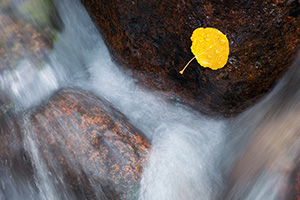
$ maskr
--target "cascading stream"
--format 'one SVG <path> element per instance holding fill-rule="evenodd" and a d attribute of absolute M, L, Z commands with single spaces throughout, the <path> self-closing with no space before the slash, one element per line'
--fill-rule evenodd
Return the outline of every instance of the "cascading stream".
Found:
<path fill-rule="evenodd" d="M 1 89 L 5 91 L 12 101 L 14 112 L 23 118 L 20 123 L 23 140 L 23 147 L 29 156 L 32 163 L 33 175 L 33 183 L 27 183 L 22 185 L 11 176 L 9 170 L 5 171 L 6 175 L 2 180 L 1 191 L 5 191 L 0 198 L 9 200 L 26 199 L 41 199 L 45 200 L 68 199 L 76 199 L 76 194 L 64 187 L 64 181 L 61 177 L 61 167 L 59 163 L 47 163 L 40 152 L 50 145 L 37 140 L 37 136 L 27 113 L 34 107 L 39 106 L 58 90 L 65 87 L 77 87 L 94 93 L 111 103 L 114 107 L 126 116 L 132 124 L 144 133 L 151 143 L 151 153 L 148 164 L 144 169 L 140 187 L 138 193 L 138 200 L 188 200 L 203 199 L 207 200 L 222 199 L 273 200 L 280 199 L 285 185 L 288 181 L 291 171 L 277 164 L 286 160 L 290 161 L 289 168 L 294 168 L 297 161 L 299 141 L 297 137 L 297 125 L 299 117 L 293 117 L 299 106 L 298 101 L 300 97 L 294 84 L 286 81 L 290 79 L 297 83 L 297 76 L 287 76 L 269 96 L 253 108 L 232 120 L 213 120 L 187 110 L 181 105 L 168 102 L 163 99 L 158 91 L 154 92 L 143 89 L 138 85 L 136 80 L 130 77 L 130 71 L 121 71 L 112 61 L 104 43 L 86 11 L 79 1 L 57 0 L 55 3 L 64 25 L 64 30 L 58 34 L 53 50 L 48 53 L 48 61 L 41 70 L 35 68 L 29 58 L 19 63 L 15 70 L 5 73 L 0 77 Z M 75 172 L 82 173 L 79 166 L 73 159 L 72 155 L 65 153 L 65 157 Z M 290 95 L 285 93 L 290 86 L 295 89 L 295 95 Z M 284 127 L 286 118 L 293 122 L 288 127 Z M 88 181 L 93 187 L 93 182 L 90 175 L 85 175 Z M 15 195 L 6 194 L 9 188 Z M 299 73 L 298 68 L 294 67 L 294 72 Z M 95 197 L 101 198 L 95 191 Z M 254 142 L 249 144 L 252 138 Z"/>

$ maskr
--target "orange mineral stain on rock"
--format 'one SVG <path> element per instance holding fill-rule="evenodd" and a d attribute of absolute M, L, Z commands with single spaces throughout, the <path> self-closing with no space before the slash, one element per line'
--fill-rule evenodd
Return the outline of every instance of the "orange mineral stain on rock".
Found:
<path fill-rule="evenodd" d="M 42 144 L 49 144 L 41 149 L 42 154 L 45 159 L 50 161 L 65 158 L 66 160 L 62 167 L 66 175 L 73 169 L 69 169 L 69 162 L 76 166 L 75 168 L 81 168 L 89 178 L 89 182 L 101 191 L 104 186 L 110 188 L 108 193 L 114 195 L 113 199 L 128 199 L 132 194 L 132 189 L 134 185 L 138 185 L 142 174 L 143 167 L 146 163 L 150 150 L 150 144 L 141 133 L 128 122 L 125 117 L 106 102 L 88 93 L 77 90 L 68 89 L 60 92 L 51 101 L 35 111 L 32 115 L 33 128 Z M 77 183 L 76 176 L 70 177 L 69 183 L 76 188 L 85 183 Z M 105 195 L 111 196 L 104 191 Z"/>
<path fill-rule="evenodd" d="M 167 99 L 180 99 L 175 103 L 181 103 L 210 116 L 221 116 L 230 117 L 235 116 L 244 111 L 256 102 L 274 86 L 293 61 L 300 43 L 300 24 L 299 5 L 298 1 L 283 1 L 279 4 L 275 4 L 270 0 L 262 2 L 261 0 L 237 1 L 232 2 L 228 0 L 218 1 L 193 0 L 189 1 L 151 0 L 139 0 L 134 5 L 131 1 L 115 0 L 81 0 L 97 24 L 114 61 L 125 68 L 131 69 L 133 75 L 146 89 L 160 90 Z M 192 31 L 200 27 L 214 27 L 226 34 L 230 47 L 230 52 L 227 64 L 222 68 L 216 70 L 200 67 L 198 63 L 192 62 L 183 76 L 178 73 L 190 58 L 194 57 L 190 49 L 192 43 L 190 39 Z"/>

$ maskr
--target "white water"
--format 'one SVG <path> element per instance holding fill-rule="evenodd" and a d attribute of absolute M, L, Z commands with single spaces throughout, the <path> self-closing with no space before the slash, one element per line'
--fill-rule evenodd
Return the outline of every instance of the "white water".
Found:
<path fill-rule="evenodd" d="M 139 200 L 208 200 L 221 199 L 274 200 L 279 198 L 278 193 L 288 177 L 281 175 L 287 170 L 275 166 L 276 174 L 264 166 L 258 179 L 244 183 L 243 176 L 232 189 L 231 193 L 223 197 L 228 190 L 227 177 L 230 173 L 237 156 L 241 155 L 252 136 L 261 127 L 267 126 L 278 116 L 283 118 L 296 110 L 284 108 L 281 104 L 286 104 L 290 107 L 294 108 L 298 106 L 298 95 L 286 99 L 280 104 L 271 98 L 280 99 L 284 84 L 278 86 L 276 91 L 260 104 L 236 119 L 230 121 L 222 120 L 214 120 L 201 117 L 179 105 L 166 102 L 160 97 L 159 92 L 148 91 L 138 86 L 136 80 L 130 77 L 130 71 L 121 71 L 112 61 L 106 48 L 95 27 L 81 4 L 77 1 L 59 0 L 57 5 L 65 26 L 65 30 L 59 34 L 54 50 L 49 56 L 49 63 L 41 70 L 37 70 L 31 65 L 30 60 L 24 60 L 14 72 L 7 73 L 0 78 L 2 89 L 6 91 L 15 106 L 16 112 L 26 111 L 46 100 L 61 87 L 76 86 L 95 93 L 108 101 L 129 118 L 130 122 L 143 132 L 151 140 L 152 148 L 149 163 L 145 167 L 139 193 Z M 15 195 L 4 195 L 2 199 L 33 199 L 53 200 L 58 199 L 74 199 L 74 194 L 56 188 L 57 182 L 64 184 L 62 180 L 57 180 L 52 176 L 43 160 L 39 154 L 38 148 L 44 144 L 38 144 L 35 140 L 35 134 L 25 116 L 23 128 L 25 141 L 24 147 L 30 156 L 34 164 L 34 180 L 38 190 L 34 190 L 30 183 L 20 186 L 12 180 L 7 178 Z M 280 152 L 286 157 L 291 156 L 294 160 L 293 149 L 288 149 L 283 147 Z M 249 165 L 244 168 L 246 174 L 253 167 Z M 296 139 L 290 146 L 295 147 L 299 143 Z M 274 159 L 281 162 L 281 158 L 276 154 Z M 20 188 L 29 192 L 20 193 Z M 277 112 L 278 109 L 282 109 L 287 112 Z M 6 191 L 5 186 L 2 186 L 2 190 Z M 59 165 L 56 171 L 59 175 Z M 26 78 L 23 74 L 26 70 Z M 265 146 L 259 146 L 263 150 Z M 267 160 L 268 156 L 262 160 Z"/>

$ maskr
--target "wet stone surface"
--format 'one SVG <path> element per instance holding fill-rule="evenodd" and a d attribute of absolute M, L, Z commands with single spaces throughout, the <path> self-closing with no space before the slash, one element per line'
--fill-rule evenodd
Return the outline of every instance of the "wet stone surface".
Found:
<path fill-rule="evenodd" d="M 30 120 L 32 125 L 32 130 L 39 141 L 41 154 L 50 169 L 53 169 L 54 174 L 60 173 L 64 176 L 64 180 L 78 193 L 89 199 L 130 199 L 134 196 L 138 189 L 143 167 L 148 157 L 150 150 L 150 145 L 140 132 L 133 127 L 122 114 L 117 111 L 107 103 L 89 93 L 78 90 L 68 89 L 60 92 L 46 104 L 39 108 L 31 114 Z M 60 167 L 62 171 L 59 172 Z"/>
<path fill-rule="evenodd" d="M 42 0 L 23 0 L 18 2 L 11 0 L 4 0 L 0 2 L 0 69 L 12 69 L 16 67 L 20 60 L 25 59 L 30 59 L 38 67 L 42 67 L 46 60 L 46 53 L 53 48 L 53 44 L 55 37 L 55 32 L 64 27 L 57 12 L 52 0 L 40 1 Z M 57 22 L 52 22 L 53 20 L 57 20 Z"/>
<path fill-rule="evenodd" d="M 33 25 L 26 23 L 21 20 L 15 19 L 7 14 L 0 13 L 0 69 L 14 69 L 17 65 L 20 60 L 25 58 L 30 59 L 38 65 L 36 66 L 42 66 L 42 62 L 45 62 L 46 57 L 45 53 L 52 48 L 52 42 L 48 35 L 46 30 L 44 33 L 39 32 Z"/>
<path fill-rule="evenodd" d="M 223 116 L 228 117 L 235 116 L 252 105 L 273 87 L 290 65 L 294 58 L 300 43 L 300 6 L 298 0 L 284 1 L 269 0 L 265 1 L 256 0 L 244 1 L 215 0 L 205 1 L 200 0 L 174 1 L 165 0 L 161 1 L 153 0 L 130 1 L 112 0 L 81 0 L 97 24 L 115 62 L 132 70 L 134 75 L 145 87 L 167 92 L 166 97 L 187 105 L 209 116 Z M 225 34 L 229 39 L 230 51 L 228 61 L 224 68 L 215 71 L 201 67 L 197 62 L 193 61 L 183 75 L 178 73 L 193 56 L 190 49 L 191 43 L 190 37 L 194 29 L 200 27 L 211 27 L 216 28 Z"/>
<path fill-rule="evenodd" d="M 291 187 L 288 188 L 290 192 L 289 193 L 286 198 L 288 199 L 295 200 L 299 200 L 300 198 L 300 163 L 298 163 L 297 167 L 296 167 L 291 175 L 290 180 Z"/>
<path fill-rule="evenodd" d="M 4 0 L 0 2 L 0 94 L 0 115 L 2 115 L 13 110 L 16 106 L 14 101 L 16 96 L 24 96 L 26 87 L 30 87 L 29 85 L 36 79 L 38 75 L 45 67 L 49 61 L 49 55 L 53 48 L 56 38 L 57 32 L 63 29 L 63 24 L 52 1 L 53 0 L 40 1 L 42 0 L 24 0 L 20 1 L 8 0 Z M 55 18 L 58 21 L 52 23 Z"/>

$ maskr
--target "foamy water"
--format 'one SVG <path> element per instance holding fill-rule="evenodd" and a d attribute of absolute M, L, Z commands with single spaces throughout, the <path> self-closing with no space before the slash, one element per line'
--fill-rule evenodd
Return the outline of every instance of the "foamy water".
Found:
<path fill-rule="evenodd" d="M 74 86 L 90 91 L 107 100 L 127 117 L 131 123 L 143 132 L 151 142 L 152 148 L 148 164 L 144 168 L 142 179 L 138 194 L 138 200 L 207 200 L 222 199 L 271 200 L 280 199 L 282 188 L 288 181 L 290 171 L 284 167 L 276 164 L 289 159 L 293 161 L 288 167 L 293 167 L 297 161 L 299 141 L 296 136 L 300 119 L 292 116 L 299 111 L 299 91 L 297 87 L 299 70 L 295 67 L 292 77 L 284 78 L 295 82 L 283 82 L 265 99 L 256 106 L 235 119 L 229 120 L 214 120 L 187 110 L 181 104 L 173 104 L 164 100 L 160 95 L 160 91 L 151 91 L 143 89 L 130 75 L 130 71 L 122 70 L 113 63 L 105 45 L 83 6 L 77 1 L 60 0 L 56 2 L 60 14 L 65 26 L 65 30 L 58 34 L 58 41 L 54 44 L 54 49 L 48 56 L 50 61 L 40 70 L 35 69 L 27 59 L 21 62 L 16 70 L 0 78 L 2 89 L 6 91 L 14 104 L 16 112 L 27 111 L 45 101 L 59 89 L 65 87 Z M 51 174 L 42 157 L 39 153 L 39 148 L 46 144 L 40 144 L 35 140 L 36 136 L 31 126 L 31 122 L 27 120 L 25 114 L 23 122 L 24 149 L 28 152 L 33 163 L 35 183 L 37 190 L 29 183 L 20 186 L 13 178 L 9 178 L 9 169 L 6 177 L 2 178 L 2 183 L 9 183 L 8 189 L 4 184 L 0 186 L 3 191 L 12 190 L 15 195 L 4 194 L 2 199 L 33 199 L 74 199 L 74 194 L 62 190 L 57 190 L 56 184 L 63 184 L 63 180 L 57 180 L 60 170 L 60 166 L 51 166 L 58 169 L 56 176 Z M 289 126 L 284 127 L 286 119 L 295 120 Z M 250 157 L 253 151 L 262 157 Z M 274 143 L 270 142 L 268 138 L 273 138 Z M 28 74 L 24 79 L 24 70 Z M 29 192 L 20 192 L 20 188 L 24 190 Z M 292 87 L 291 94 L 287 92 Z M 246 174 L 251 175 L 249 179 Z"/>

